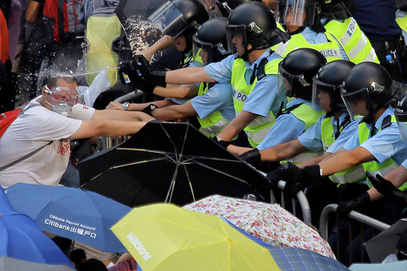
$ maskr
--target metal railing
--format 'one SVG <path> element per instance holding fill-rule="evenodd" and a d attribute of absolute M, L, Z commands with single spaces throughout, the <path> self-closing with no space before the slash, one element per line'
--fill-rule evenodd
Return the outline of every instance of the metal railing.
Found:
<path fill-rule="evenodd" d="M 348 213 L 349 223 L 356 222 L 360 223 L 360 229 L 361 231 L 358 235 L 362 236 L 361 244 L 364 244 L 363 235 L 364 235 L 365 227 L 371 227 L 377 230 L 382 231 L 388 229 L 391 225 L 382 222 L 378 220 L 371 217 L 365 215 L 356 211 L 352 211 Z M 323 239 L 328 240 L 329 235 L 328 228 L 329 221 L 332 213 L 336 214 L 336 210 L 339 204 L 328 204 L 323 210 L 320 217 L 319 232 Z M 348 238 L 349 254 L 352 255 L 354 249 L 352 244 L 353 242 L 353 237 L 352 232 L 350 229 Z M 338 240 L 337 241 L 337 260 L 341 260 L 339 255 L 341 241 L 342 236 L 338 232 L 337 236 Z M 361 262 L 364 262 L 363 246 L 361 246 Z M 336 216 L 337 224 L 340 222 L 337 214 Z"/>

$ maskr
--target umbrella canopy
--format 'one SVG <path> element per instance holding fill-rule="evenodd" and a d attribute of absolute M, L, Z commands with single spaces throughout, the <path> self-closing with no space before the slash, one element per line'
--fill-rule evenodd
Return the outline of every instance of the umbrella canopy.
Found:
<path fill-rule="evenodd" d="M 325 256 L 336 259 L 328 243 L 315 231 L 289 212 L 281 207 L 277 204 L 270 204 L 262 202 L 232 198 L 218 195 L 214 195 L 200 200 L 184 206 L 183 208 L 193 211 L 223 217 L 236 226 L 263 241 L 274 246 L 286 246 L 310 250 Z"/>
<path fill-rule="evenodd" d="M 42 230 L 86 244 L 103 251 L 114 252 L 125 252 L 127 251 L 110 230 L 110 227 L 132 209 L 128 207 L 96 193 L 75 188 L 59 186 L 47 186 L 19 183 L 8 188 L 5 192 L 15 210 L 27 215 L 33 219 Z"/>
<path fill-rule="evenodd" d="M 4 256 L 0 258 L 0 270 L 5 271 L 27 270 L 32 271 L 73 271 L 76 269 L 71 268 L 66 265 L 57 265 L 49 264 L 35 263 L 16 259 L 5 256 Z"/>
<path fill-rule="evenodd" d="M 403 218 L 398 221 L 388 228 L 376 236 L 365 243 L 364 245 L 369 256 L 370 261 L 373 263 L 379 263 L 383 261 L 389 254 L 395 253 L 396 247 L 401 235 L 407 228 L 407 218 Z"/>
<path fill-rule="evenodd" d="M 0 258 L 1 256 L 0 267 L 8 258 L 12 258 L 29 262 L 59 265 L 65 265 L 69 267 L 73 267 L 69 260 L 66 256 L 56 244 L 40 230 L 33 220 L 27 216 L 19 213 L 13 210 L 10 203 L 4 193 L 2 189 L 0 189 Z"/>
<path fill-rule="evenodd" d="M 189 123 L 154 123 L 150 122 L 128 140 L 117 146 L 98 153 L 83 160 L 79 165 L 82 188 L 104 195 L 129 206 L 136 206 L 156 202 L 171 202 L 179 205 L 183 205 L 213 194 L 219 194 L 241 198 L 246 194 L 254 194 L 258 200 L 270 201 L 270 191 L 268 179 L 262 174 L 201 133 Z"/>
<path fill-rule="evenodd" d="M 334 260 L 309 251 L 285 247 L 272 247 L 258 240 L 250 239 L 251 235 L 246 235 L 230 224 L 218 217 L 190 211 L 183 209 L 171 204 L 154 204 L 135 208 L 111 229 L 128 249 L 143 270 L 191 270 L 192 265 L 194 270 L 347 270 L 344 266 Z"/>

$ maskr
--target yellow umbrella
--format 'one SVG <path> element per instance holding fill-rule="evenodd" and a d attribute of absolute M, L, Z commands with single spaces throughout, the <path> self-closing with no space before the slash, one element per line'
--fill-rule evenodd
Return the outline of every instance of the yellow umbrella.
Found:
<path fill-rule="evenodd" d="M 151 270 L 206 270 L 280 270 L 269 250 L 250 239 L 231 226 L 225 221 L 218 217 L 186 210 L 171 204 L 153 204 L 135 208 L 111 228 L 113 232 L 128 250 L 144 271 Z"/>

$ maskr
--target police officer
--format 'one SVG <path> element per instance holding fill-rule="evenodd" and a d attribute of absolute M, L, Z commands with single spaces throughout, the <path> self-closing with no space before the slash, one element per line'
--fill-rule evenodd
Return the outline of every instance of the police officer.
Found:
<path fill-rule="evenodd" d="M 226 58 L 219 62 L 210 64 L 204 67 L 191 67 L 169 72 L 155 72 L 149 73 L 144 67 L 137 67 L 145 72 L 146 78 L 161 85 L 169 84 L 187 84 L 201 82 L 231 83 L 234 91 L 233 96 L 236 116 L 218 135 L 216 139 L 225 146 L 244 129 L 251 147 L 256 147 L 264 138 L 274 123 L 278 112 L 286 100 L 286 96 L 278 93 L 278 63 L 283 59 L 269 49 L 270 47 L 288 39 L 287 34 L 276 28 L 275 19 L 270 9 L 262 3 L 256 2 L 249 2 L 239 5 L 229 16 L 226 28 L 228 37 L 229 51 L 238 53 Z"/>
<path fill-rule="evenodd" d="M 290 52 L 297 48 L 312 48 L 322 53 L 328 62 L 335 60 L 342 59 L 349 60 L 343 48 L 331 34 L 326 31 L 319 18 L 320 4 L 318 0 L 278 0 L 277 5 L 276 14 L 278 22 L 282 25 L 291 36 L 290 42 L 284 44 L 280 44 L 274 48 L 277 53 L 284 57 Z"/>
<path fill-rule="evenodd" d="M 313 78 L 317 73 L 320 68 L 326 64 L 326 59 L 322 54 L 315 50 L 308 48 L 300 48 L 288 54 L 279 65 L 279 72 L 281 76 L 284 93 L 289 97 L 295 98 L 287 104 L 287 107 L 277 119 L 275 123 L 263 141 L 247 155 L 254 157 L 257 156 L 260 161 L 260 151 L 267 149 L 271 147 L 297 138 L 309 128 L 314 125 L 319 118 L 323 114 L 323 110 L 318 105 L 312 106 L 311 98 L 312 96 L 312 82 Z M 238 155 L 247 149 L 231 146 L 227 149 Z M 319 155 L 322 153 L 314 153 L 314 155 Z"/>
<path fill-rule="evenodd" d="M 387 224 L 393 224 L 400 218 L 402 211 L 406 206 L 407 193 L 404 191 L 407 187 L 407 159 L 401 165 L 383 177 L 379 173 L 367 172 L 366 174 L 374 187 L 354 198 L 347 201 L 343 201 L 338 204 L 337 213 L 341 216 L 346 216 L 350 211 L 355 210 L 366 213 L 371 216 Z M 407 143 L 407 127 L 406 123 L 407 119 L 407 93 L 403 93 L 398 100 L 397 106 L 395 110 L 395 115 L 400 132 L 401 138 L 406 145 Z M 345 264 L 351 261 L 357 261 L 361 259 L 359 253 L 352 255 L 353 259 L 349 259 L 348 251 L 345 252 Z M 359 238 L 355 238 L 353 243 L 354 251 L 359 252 L 360 243 Z M 341 227 L 345 229 L 341 233 L 342 239 L 346 239 L 346 227 Z M 364 235 L 364 242 L 373 236 L 371 235 Z M 335 235 L 330 237 L 331 243 L 335 244 Z M 371 233 L 373 229 L 367 229 L 366 232 Z M 353 234 L 357 231 L 352 228 Z M 342 247 L 347 247 L 342 245 Z"/>
<path fill-rule="evenodd" d="M 320 182 L 321 176 L 327 176 L 345 170 L 362 163 L 365 171 L 373 171 L 384 175 L 392 170 L 402 163 L 407 157 L 405 150 L 407 145 L 400 140 L 399 132 L 395 121 L 393 109 L 389 106 L 394 95 L 393 81 L 385 69 L 376 63 L 368 62 L 364 62 L 353 67 L 348 74 L 344 82 L 341 92 L 343 98 L 347 109 L 351 118 L 357 115 L 363 116 L 363 121 L 359 123 L 357 132 L 348 140 L 342 148 L 332 155 L 313 166 L 306 166 L 302 169 L 290 164 L 283 165 L 277 170 L 271 174 L 269 174 L 272 181 L 284 180 L 294 187 L 310 185 Z"/>
<path fill-rule="evenodd" d="M 357 64 L 358 64 L 364 61 L 372 61 L 376 63 L 379 63 L 376 53 L 369 40 L 363 32 L 356 21 L 351 15 L 356 12 L 356 6 L 352 0 L 320 0 L 321 6 L 321 10 L 320 14 L 321 20 L 327 32 L 334 36 L 337 41 L 341 44 L 349 60 Z"/>

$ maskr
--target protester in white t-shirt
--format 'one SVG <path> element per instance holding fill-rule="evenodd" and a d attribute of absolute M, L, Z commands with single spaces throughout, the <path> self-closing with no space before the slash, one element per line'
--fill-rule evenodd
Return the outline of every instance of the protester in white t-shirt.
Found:
<path fill-rule="evenodd" d="M 97 110 L 79 104 L 79 97 L 76 80 L 71 77 L 57 76 L 49 79 L 47 83 L 42 89 L 42 95 L 31 101 L 21 115 L 13 122 L 0 139 L 0 168 L 17 160 L 42 146 L 47 145 L 32 156 L 0 172 L 0 184 L 4 189 L 18 182 L 48 185 L 57 185 L 68 165 L 70 153 L 69 139 L 76 139 L 103 136 L 118 136 L 136 133 L 149 121 L 155 119 L 141 112 L 129 112 L 114 110 Z"/>

